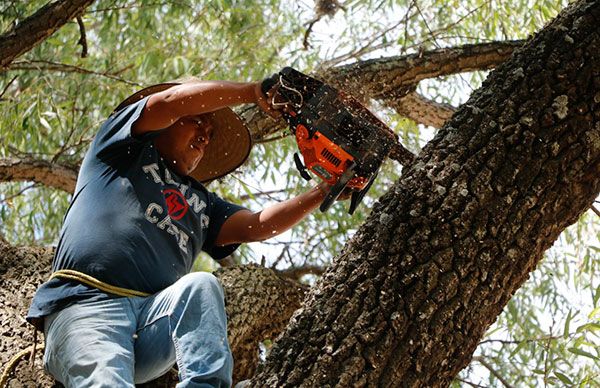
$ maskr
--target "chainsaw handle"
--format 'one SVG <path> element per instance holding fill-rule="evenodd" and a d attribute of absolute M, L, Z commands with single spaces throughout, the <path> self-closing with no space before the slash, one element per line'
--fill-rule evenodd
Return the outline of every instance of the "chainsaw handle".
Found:
<path fill-rule="evenodd" d="M 294 160 L 296 167 L 300 173 L 301 177 L 308 181 L 312 179 L 310 175 L 307 172 L 307 170 L 300 159 L 298 153 L 294 153 Z"/>
<path fill-rule="evenodd" d="M 329 192 L 324 199 L 319 208 L 321 212 L 326 212 L 329 208 L 341 194 L 344 190 L 351 179 L 353 178 L 356 165 L 355 163 L 352 163 L 342 174 L 338 180 L 331 188 Z"/>
<path fill-rule="evenodd" d="M 350 205 L 348 212 L 348 214 L 352 215 L 372 185 L 378 174 L 377 170 L 371 177 L 365 187 L 360 191 L 356 191 L 352 193 Z"/>
<path fill-rule="evenodd" d="M 278 74 L 276 73 L 265 79 L 261 82 L 261 92 L 266 96 L 267 96 L 269 91 L 277 84 L 278 80 Z"/>

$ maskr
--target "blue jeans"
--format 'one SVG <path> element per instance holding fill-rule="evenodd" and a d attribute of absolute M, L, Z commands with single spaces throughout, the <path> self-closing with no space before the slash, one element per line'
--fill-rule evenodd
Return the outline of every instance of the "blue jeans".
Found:
<path fill-rule="evenodd" d="M 227 329 L 223 291 L 218 281 L 212 274 L 199 272 L 186 275 L 165 290 L 148 297 L 117 297 L 107 300 L 92 302 L 79 302 L 46 317 L 45 322 L 46 347 L 44 361 L 45 369 L 67 387 L 134 387 L 135 383 L 147 382 L 167 372 L 177 362 L 180 382 L 176 387 L 231 387 L 233 361 L 227 339 Z"/>

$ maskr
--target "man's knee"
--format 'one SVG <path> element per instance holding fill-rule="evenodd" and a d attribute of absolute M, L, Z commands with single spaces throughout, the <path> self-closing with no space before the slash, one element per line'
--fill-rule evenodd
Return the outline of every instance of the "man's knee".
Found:
<path fill-rule="evenodd" d="M 213 274 L 206 272 L 194 272 L 184 276 L 177 282 L 180 288 L 185 294 L 189 294 L 191 297 L 214 298 L 223 299 L 223 289 L 218 279 Z"/>
<path fill-rule="evenodd" d="M 103 318 L 100 309 L 85 308 L 89 306 L 73 305 L 45 318 L 45 343 L 44 368 L 59 381 L 68 386 L 133 386 L 133 337 L 134 327 L 117 319 L 112 320 Z"/>

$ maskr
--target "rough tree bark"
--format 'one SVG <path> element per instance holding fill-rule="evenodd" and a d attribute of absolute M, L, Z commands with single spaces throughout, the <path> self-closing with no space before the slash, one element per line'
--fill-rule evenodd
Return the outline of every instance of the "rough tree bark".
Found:
<path fill-rule="evenodd" d="M 458 372 L 468 364 L 479 340 L 563 229 L 575 221 L 590 206 L 600 190 L 600 1 L 586 0 L 572 5 L 491 75 L 484 84 L 427 145 L 416 162 L 376 205 L 370 216 L 308 296 L 272 350 L 261 372 L 252 381 L 252 386 L 270 387 L 387 386 L 427 387 L 447 386 Z"/>
<path fill-rule="evenodd" d="M 71 193 L 74 192 L 79 166 L 67 166 L 42 160 L 38 160 L 27 158 L 23 159 L 11 158 L 0 158 L 0 182 L 17 181 L 31 181 Z"/>
<path fill-rule="evenodd" d="M 250 378 L 254 373 L 259 360 L 258 353 L 260 342 L 266 339 L 274 339 L 284 328 L 293 312 L 299 307 L 307 288 L 264 267 L 248 266 L 221 269 L 215 273 L 225 290 L 228 320 L 228 335 L 236 365 L 234 376 L 235 381 Z M 34 292 L 38 285 L 49 277 L 53 250 L 49 248 L 11 246 L 0 238 L 0 374 L 11 358 L 32 345 L 34 340 L 32 327 L 24 319 Z M 36 368 L 30 368 L 30 363 L 20 360 L 9 380 L 7 386 L 47 387 L 52 385 L 52 379 L 44 373 L 41 363 L 42 351 L 38 351 L 35 360 Z M 146 385 L 144 387 L 174 386 L 172 375 Z M 269 319 L 264 319 L 266 312 L 269 312 Z"/>
<path fill-rule="evenodd" d="M 84 11 L 94 0 L 60 0 L 48 4 L 41 8 L 35 13 L 22 21 L 9 31 L 0 36 L 0 69 L 4 68 L 10 64 L 15 58 L 28 51 L 48 37 L 73 18 L 81 15 Z"/>
<path fill-rule="evenodd" d="M 370 217 L 316 287 L 273 350 L 261 373 L 252 382 L 258 386 L 332 386 L 371 385 L 444 386 L 469 362 L 476 343 L 557 236 L 589 206 L 600 190 L 600 81 L 598 21 L 600 14 L 598 1 L 580 1 L 549 26 L 506 64 L 496 71 L 478 92 L 459 110 L 421 154 L 417 161 L 378 203 Z"/>

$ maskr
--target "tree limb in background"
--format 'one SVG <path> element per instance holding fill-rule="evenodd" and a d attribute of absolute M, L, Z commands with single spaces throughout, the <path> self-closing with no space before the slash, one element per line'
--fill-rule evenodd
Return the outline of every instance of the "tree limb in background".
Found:
<path fill-rule="evenodd" d="M 525 41 L 518 40 L 465 45 L 457 47 L 439 49 L 403 56 L 374 59 L 337 67 L 330 69 L 322 75 L 325 80 L 338 87 L 342 86 L 358 98 L 362 96 L 378 100 L 390 95 L 397 97 L 399 89 L 405 89 L 414 88 L 421 80 L 443 76 L 479 70 L 488 70 L 494 68 L 509 58 L 515 49 L 521 47 Z"/>
<path fill-rule="evenodd" d="M 86 36 L 85 27 L 82 19 L 79 15 L 76 19 L 79 27 L 80 34 L 80 38 L 77 43 L 81 45 L 82 49 L 81 58 L 86 58 L 88 55 L 88 50 Z"/>
<path fill-rule="evenodd" d="M 306 51 L 310 45 L 308 41 L 310 34 L 315 23 L 319 22 L 323 16 L 327 16 L 331 19 L 339 9 L 342 9 L 345 13 L 346 9 L 336 0 L 315 0 L 315 17 L 307 23 L 308 25 L 307 29 L 304 34 L 303 46 Z"/>
<path fill-rule="evenodd" d="M 479 356 L 477 356 L 472 358 L 473 361 L 477 361 L 478 362 L 482 365 L 493 375 L 507 388 L 515 388 L 489 363 L 484 359 L 486 358 Z"/>
<path fill-rule="evenodd" d="M 27 60 L 25 61 L 16 61 L 10 64 L 7 69 L 10 70 L 28 70 L 49 71 L 53 71 L 69 73 L 77 73 L 95 75 L 104 77 L 128 84 L 128 85 L 141 86 L 139 83 L 133 82 L 117 76 L 120 73 L 132 67 L 132 65 L 130 65 L 113 73 L 92 71 L 78 66 L 50 61 L 44 60 Z"/>
<path fill-rule="evenodd" d="M 61 27 L 75 17 L 82 14 L 84 11 L 94 0 L 60 0 L 48 4 L 41 8 L 36 12 L 22 21 L 9 31 L 0 36 L 0 70 L 7 67 L 14 59 L 31 49 L 51 35 Z"/>
<path fill-rule="evenodd" d="M 34 188 L 38 187 L 40 184 L 38 183 L 34 183 L 27 186 L 20 190 L 16 193 L 12 195 L 6 196 L 0 200 L 0 204 L 4 204 L 5 203 L 10 204 L 14 198 L 15 198 L 21 195 L 27 191 Z"/>
<path fill-rule="evenodd" d="M 391 99 L 387 100 L 387 106 L 393 109 L 402 116 L 411 119 L 417 123 L 437 128 L 441 128 L 446 121 L 454 114 L 456 108 L 448 104 L 440 103 L 428 99 L 416 92 L 412 92 L 399 99 Z"/>
<path fill-rule="evenodd" d="M 424 79 L 478 70 L 488 70 L 497 66 L 509 58 L 514 50 L 522 45 L 524 41 L 507 41 L 466 45 L 429 51 L 405 56 L 391 57 L 359 62 L 349 65 L 329 69 L 325 72 L 315 75 L 320 78 L 364 101 L 371 99 L 380 100 L 384 105 L 393 106 L 401 105 L 400 99 L 413 92 L 419 82 Z M 266 137 L 287 127 L 282 120 L 277 121 L 259 111 L 254 106 L 248 106 L 240 111 L 251 131 L 254 141 L 259 142 Z M 423 104 L 422 106 L 434 111 L 420 115 L 410 117 L 422 124 L 438 123 L 448 113 L 437 104 Z M 406 103 L 417 100 L 424 102 L 424 98 L 411 97 Z M 438 116 L 437 120 L 425 119 Z"/>
<path fill-rule="evenodd" d="M 0 93 L 0 101 L 4 100 L 3 99 L 3 97 L 8 89 L 11 85 L 18 77 L 16 76 L 14 76 L 4 87 L 2 91 Z"/>
<path fill-rule="evenodd" d="M 72 193 L 74 192 L 78 172 L 78 168 L 70 166 L 29 158 L 0 158 L 0 182 L 25 181 L 31 181 Z"/>

